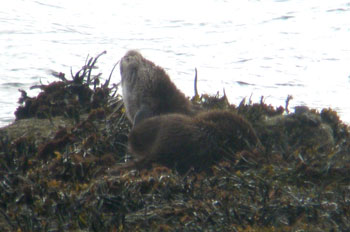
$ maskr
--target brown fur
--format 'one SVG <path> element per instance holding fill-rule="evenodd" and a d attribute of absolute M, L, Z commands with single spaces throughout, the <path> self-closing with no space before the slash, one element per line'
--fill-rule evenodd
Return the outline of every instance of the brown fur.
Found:
<path fill-rule="evenodd" d="M 189 168 L 193 167 L 198 171 L 205 169 L 226 155 L 233 155 L 235 152 L 260 146 L 260 142 L 249 122 L 237 114 L 225 111 L 213 111 L 205 113 L 201 113 L 193 118 L 184 115 L 176 114 L 172 114 L 164 115 L 147 119 L 133 128 L 129 135 L 129 152 L 139 157 L 139 160 L 130 165 L 140 169 L 152 167 L 152 163 L 157 163 L 171 168 L 175 167 L 180 173 L 186 172 Z"/>
<path fill-rule="evenodd" d="M 137 51 L 132 50 L 127 52 L 120 62 L 120 71 L 121 71 L 123 95 L 127 116 L 131 122 L 135 124 L 147 118 L 158 115 L 172 113 L 191 114 L 191 103 L 180 90 L 179 91 L 164 70 L 150 61 L 146 59 Z"/>

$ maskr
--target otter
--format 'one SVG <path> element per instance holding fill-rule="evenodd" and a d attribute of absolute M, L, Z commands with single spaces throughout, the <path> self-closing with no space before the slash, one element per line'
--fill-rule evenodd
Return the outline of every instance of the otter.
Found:
<path fill-rule="evenodd" d="M 139 158 L 128 167 L 136 167 L 137 169 L 150 168 L 154 162 L 170 168 L 174 168 L 181 174 L 186 173 L 192 166 L 196 172 L 204 170 L 223 157 L 247 149 L 253 149 L 256 147 L 262 147 L 260 141 L 250 123 L 242 117 L 237 114 L 226 111 L 213 111 L 209 112 L 203 112 L 193 117 L 179 114 L 170 114 L 158 116 L 146 119 L 134 127 L 129 134 L 128 145 L 128 151 Z"/>
<path fill-rule="evenodd" d="M 126 114 L 129 120 L 135 125 L 147 118 L 162 114 L 173 113 L 187 114 L 192 115 L 191 103 L 179 89 L 175 85 L 170 79 L 166 72 L 161 67 L 157 66 L 152 62 L 144 58 L 138 51 L 130 50 L 122 58 L 120 62 L 121 81 L 123 98 L 126 110 Z"/>

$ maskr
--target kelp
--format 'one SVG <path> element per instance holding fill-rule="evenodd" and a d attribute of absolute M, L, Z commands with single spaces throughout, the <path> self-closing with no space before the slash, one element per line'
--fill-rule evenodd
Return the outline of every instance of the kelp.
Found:
<path fill-rule="evenodd" d="M 21 105 L 16 112 L 16 121 L 11 125 L 0 129 L 0 231 L 333 231 L 345 231 L 350 229 L 350 180 L 349 127 L 343 123 L 332 109 L 324 109 L 320 112 L 303 106 L 292 112 L 288 109 L 289 95 L 285 107 L 274 107 L 265 103 L 263 96 L 258 104 L 244 99 L 237 106 L 229 103 L 226 97 L 203 95 L 192 98 L 192 103 L 202 110 L 220 109 L 232 111 L 244 116 L 253 126 L 263 145 L 263 150 L 247 150 L 236 152 L 231 159 L 224 158 L 210 167 L 211 172 L 196 172 L 192 169 L 182 176 L 174 170 L 155 164 L 153 168 L 143 170 L 123 169 L 124 164 L 132 159 L 127 152 L 127 137 L 130 130 L 130 124 L 125 116 L 122 99 L 118 92 L 118 85 L 109 86 L 110 75 L 102 85 L 102 74 L 93 75 L 100 54 L 95 58 L 89 58 L 82 68 L 69 81 L 63 73 L 54 73 L 60 80 L 47 85 L 39 85 L 41 91 L 37 97 L 29 97 L 22 90 Z M 112 172 L 117 167 L 118 172 Z"/>

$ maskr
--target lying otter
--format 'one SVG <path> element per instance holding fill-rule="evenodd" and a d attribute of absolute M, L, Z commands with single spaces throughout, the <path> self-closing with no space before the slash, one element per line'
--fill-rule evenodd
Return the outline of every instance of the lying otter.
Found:
<path fill-rule="evenodd" d="M 196 171 L 203 170 L 226 155 L 231 155 L 235 152 L 247 149 L 252 149 L 257 146 L 261 146 L 260 142 L 249 122 L 240 116 L 231 112 L 223 111 L 210 111 L 212 112 L 201 113 L 192 118 L 184 115 L 176 114 L 171 114 L 154 117 L 145 120 L 133 128 L 129 135 L 128 148 L 130 153 L 139 157 L 140 159 L 130 165 L 139 169 L 152 167 L 152 163 L 157 163 L 171 168 L 175 167 L 179 173 L 183 173 L 193 166 Z"/>
<path fill-rule="evenodd" d="M 134 125 L 147 118 L 158 115 L 169 113 L 191 114 L 191 103 L 180 90 L 179 91 L 164 70 L 150 61 L 146 59 L 138 52 L 133 50 L 127 52 L 120 62 L 121 82 L 124 102 L 127 116 Z"/>

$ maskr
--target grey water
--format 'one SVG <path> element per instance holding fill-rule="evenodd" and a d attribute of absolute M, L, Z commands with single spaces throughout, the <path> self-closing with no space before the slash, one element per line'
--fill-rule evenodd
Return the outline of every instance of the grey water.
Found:
<path fill-rule="evenodd" d="M 223 94 L 223 88 L 232 104 L 238 104 L 244 97 L 251 98 L 253 102 L 258 102 L 263 95 L 266 103 L 276 106 L 284 105 L 288 95 L 292 95 L 293 99 L 290 103 L 290 109 L 297 105 L 305 105 L 319 110 L 330 107 L 337 110 L 343 121 L 350 123 L 350 103 L 349 99 L 350 79 L 350 1 L 342 0 L 199 0 L 183 0 L 171 1 L 159 0 L 73 0 L 5 0 L 0 9 L 0 126 L 4 126 L 14 121 L 14 112 L 18 106 L 19 89 L 25 90 L 32 96 L 37 94 L 36 90 L 30 90 L 31 86 L 56 80 L 50 74 L 50 70 L 60 71 L 70 75 L 70 70 L 77 71 L 84 63 L 87 55 L 94 56 L 106 50 L 107 54 L 100 57 L 98 66 L 106 79 L 113 66 L 128 49 L 137 49 L 147 58 L 165 68 L 177 86 L 189 96 L 193 95 L 194 68 L 198 68 L 198 88 L 200 93 Z M 112 81 L 116 83 L 120 81 L 120 74 L 115 70 Z"/>

